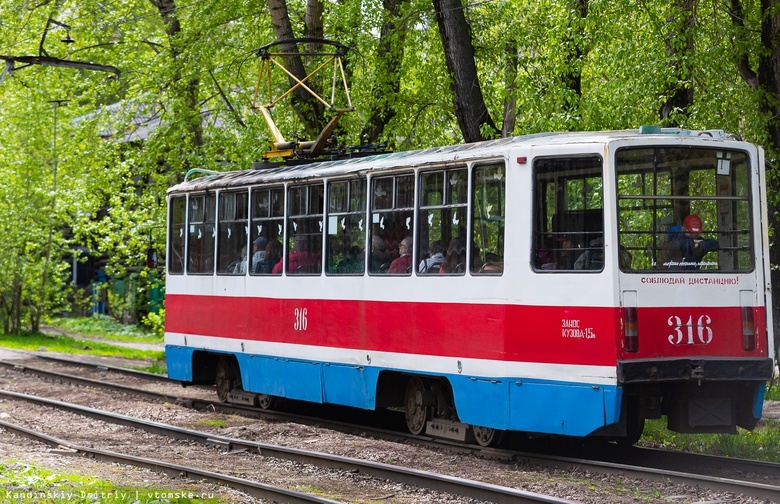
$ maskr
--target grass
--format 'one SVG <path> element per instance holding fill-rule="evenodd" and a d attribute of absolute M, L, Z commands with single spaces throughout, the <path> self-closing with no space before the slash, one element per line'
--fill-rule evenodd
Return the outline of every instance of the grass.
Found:
<path fill-rule="evenodd" d="M 17 335 L 0 335 L 0 346 L 13 349 L 32 351 L 44 351 L 71 354 L 87 354 L 105 356 L 121 357 L 133 359 L 149 359 L 159 361 L 164 361 L 164 351 L 134 349 L 97 341 L 78 339 L 62 335 L 46 335 L 39 333 L 24 333 Z"/>
<path fill-rule="evenodd" d="M 162 338 L 156 335 L 150 330 L 141 326 L 135 325 L 124 325 L 105 315 L 94 315 L 90 317 L 66 318 L 56 318 L 51 320 L 49 324 L 57 328 L 67 331 L 92 336 L 98 336 L 105 339 L 124 341 L 158 343 L 162 342 Z"/>
<path fill-rule="evenodd" d="M 695 453 L 773 462 L 780 462 L 780 420 L 764 419 L 754 431 L 739 429 L 737 434 L 681 434 L 667 430 L 664 419 L 646 421 L 644 433 L 638 445 L 652 446 L 667 449 Z"/>
<path fill-rule="evenodd" d="M 0 501 L 18 504 L 29 504 L 42 502 L 51 503 L 78 503 L 91 504 L 97 502 L 173 503 L 181 504 L 196 503 L 216 504 L 224 501 L 209 494 L 190 489 L 178 482 L 170 488 L 130 487 L 119 487 L 108 481 L 82 475 L 67 473 L 53 473 L 44 468 L 12 461 L 0 462 Z"/>
<path fill-rule="evenodd" d="M 767 384 L 767 389 L 765 395 L 765 400 L 780 401 L 780 377 L 775 376 L 770 383 Z"/>

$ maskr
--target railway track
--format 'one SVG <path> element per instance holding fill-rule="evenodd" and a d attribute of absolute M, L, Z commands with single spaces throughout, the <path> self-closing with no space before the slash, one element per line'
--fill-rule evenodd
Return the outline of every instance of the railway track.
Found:
<path fill-rule="evenodd" d="M 73 456 L 87 456 L 103 461 L 124 464 L 165 473 L 172 477 L 184 477 L 192 479 L 198 479 L 222 485 L 241 491 L 252 496 L 282 502 L 310 504 L 335 504 L 339 502 L 314 495 L 287 489 L 225 474 L 148 458 L 75 444 L 68 441 L 48 435 L 44 432 L 38 431 L 8 422 L 0 420 L 0 428 L 8 431 L 46 444 L 54 448 L 58 454 Z"/>
<path fill-rule="evenodd" d="M 660 481 L 668 481 L 746 495 L 780 503 L 780 488 L 770 481 L 780 481 L 780 465 L 686 454 L 663 452 L 644 449 L 635 449 L 628 452 L 613 450 L 600 450 L 603 460 L 593 460 L 592 456 L 584 458 L 544 455 L 533 453 L 471 447 L 437 441 L 422 437 L 408 435 L 408 439 L 416 443 L 432 443 L 438 446 L 447 445 L 449 449 L 472 451 L 478 451 L 483 455 L 506 460 L 511 459 L 525 463 L 542 466 L 620 475 L 637 478 Z M 214 407 L 225 413 L 260 415 L 268 419 L 291 421 L 290 414 L 265 411 L 195 399 L 139 390 L 120 384 L 116 389 L 128 393 L 137 393 L 153 399 L 170 402 L 174 401 L 197 408 Z M 0 362 L 0 365 L 38 374 L 47 378 L 103 388 L 117 385 L 106 382 L 71 376 L 61 373 L 38 369 L 16 363 Z M 353 433 L 370 431 L 370 435 L 398 440 L 407 436 L 398 432 L 378 431 L 361 426 L 340 423 L 324 422 L 317 418 L 317 425 Z M 686 470 L 671 470 L 673 460 L 684 456 Z M 642 466 L 621 462 L 620 455 L 642 461 Z M 736 472 L 746 474 L 745 479 L 719 476 L 714 474 L 732 474 Z M 311 418 L 299 417 L 292 420 L 313 423 Z M 81 365 L 81 363 L 66 362 L 70 365 Z M 695 467 L 697 474 L 689 473 Z M 232 440 L 226 443 L 236 443 Z"/>
<path fill-rule="evenodd" d="M 0 391 L 0 397 L 55 408 L 99 420 L 143 430 L 154 434 L 216 446 L 227 451 L 243 451 L 264 456 L 290 460 L 303 464 L 349 472 L 360 472 L 368 475 L 438 492 L 473 498 L 481 501 L 501 503 L 570 503 L 574 501 L 486 483 L 381 463 L 286 447 L 222 436 L 133 417 L 47 398 L 7 391 Z M 260 497 L 278 499 L 291 502 L 334 502 L 330 500 L 316 500 L 316 496 L 312 496 L 221 474 L 200 469 L 80 446 L 5 422 L 0 422 L 0 426 L 16 433 L 41 440 L 51 445 L 98 457 L 102 460 L 124 463 L 163 471 L 172 475 L 182 475 L 224 484 Z"/>

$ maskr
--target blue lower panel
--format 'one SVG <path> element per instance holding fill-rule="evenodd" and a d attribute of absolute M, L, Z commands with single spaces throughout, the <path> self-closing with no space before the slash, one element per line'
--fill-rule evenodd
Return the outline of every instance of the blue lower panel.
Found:
<path fill-rule="evenodd" d="M 165 349 L 167 373 L 169 378 L 173 380 L 177 380 L 187 382 L 192 381 L 193 377 L 193 368 L 192 368 L 194 348 L 166 345 Z"/>
<path fill-rule="evenodd" d="M 354 366 L 331 364 L 324 364 L 322 370 L 325 398 L 325 402 L 333 404 L 346 405 L 364 409 L 374 409 L 376 402 L 376 393 L 379 370 L 360 366 Z"/>
<path fill-rule="evenodd" d="M 604 426 L 619 421 L 621 393 L 617 388 L 574 383 L 522 381 L 515 379 L 483 379 L 458 376 L 448 376 L 452 384 L 459 418 L 465 423 L 500 429 L 577 436 L 585 436 Z"/>
<path fill-rule="evenodd" d="M 319 403 L 323 402 L 322 364 L 317 362 L 258 356 L 238 355 L 244 389 L 250 391 L 294 399 Z"/>
<path fill-rule="evenodd" d="M 763 408 L 765 392 L 766 392 L 766 382 L 762 382 L 757 384 L 754 391 L 753 409 L 753 413 L 755 418 L 761 418 Z"/>
<path fill-rule="evenodd" d="M 452 386 L 457 411 L 461 421 L 468 424 L 507 430 L 576 436 L 585 436 L 602 427 L 619 421 L 622 390 L 616 387 L 564 382 L 545 382 L 504 378 L 494 379 L 471 377 L 460 375 L 446 375 Z M 328 403 L 367 409 L 375 408 L 378 377 L 382 369 L 369 367 L 287 359 L 267 356 L 235 354 L 240 366 L 244 390 L 317 403 Z M 192 348 L 173 346 L 166 346 L 166 355 L 169 378 L 184 381 L 192 381 Z"/>
<path fill-rule="evenodd" d="M 510 428 L 507 386 L 508 381 L 504 379 L 487 379 L 452 375 L 447 377 L 450 381 L 459 418 L 464 423 L 505 430 Z"/>
<path fill-rule="evenodd" d="M 517 430 L 575 436 L 584 436 L 608 424 L 616 422 L 619 418 L 618 396 L 615 387 L 592 386 L 585 384 L 559 383 L 539 383 L 513 380 L 509 386 L 510 429 Z"/>

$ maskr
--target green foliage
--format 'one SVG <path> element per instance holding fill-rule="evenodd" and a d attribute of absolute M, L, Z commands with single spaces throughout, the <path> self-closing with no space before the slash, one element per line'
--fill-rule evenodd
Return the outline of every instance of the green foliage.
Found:
<path fill-rule="evenodd" d="M 165 322 L 165 309 L 161 308 L 156 312 L 149 312 L 142 320 L 142 324 L 151 330 L 161 341 L 164 336 Z"/>

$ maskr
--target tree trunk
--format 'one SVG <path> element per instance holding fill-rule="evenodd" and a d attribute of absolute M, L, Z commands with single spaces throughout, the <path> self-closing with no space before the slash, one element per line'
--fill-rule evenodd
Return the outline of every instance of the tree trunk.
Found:
<path fill-rule="evenodd" d="M 433 0 L 433 6 L 436 14 L 439 31 L 443 46 L 448 73 L 450 77 L 456 116 L 465 142 L 474 142 L 500 134 L 487 109 L 481 89 L 477 71 L 470 28 L 465 17 L 464 10 L 461 0 Z M 483 128 L 487 129 L 487 135 L 482 135 Z"/>
<path fill-rule="evenodd" d="M 780 358 L 780 272 L 777 268 L 780 263 L 780 221 L 777 217 L 780 210 L 780 39 L 780 0 L 761 0 L 761 21 L 760 39 L 761 51 L 754 57 L 758 64 L 755 70 L 750 66 L 750 58 L 745 41 L 751 36 L 744 27 L 744 12 L 741 0 L 731 0 L 730 13 L 733 25 L 738 28 L 738 36 L 735 42 L 735 60 L 741 76 L 751 87 L 759 92 L 761 112 L 766 119 L 766 135 L 769 141 L 767 153 L 767 190 L 770 237 L 771 235 L 769 255 L 773 269 L 771 273 L 771 286 L 773 297 L 772 309 L 776 355 Z"/>
<path fill-rule="evenodd" d="M 372 98 L 375 105 L 367 124 L 361 132 L 361 141 L 371 144 L 379 143 L 386 127 L 396 114 L 396 108 L 401 78 L 400 72 L 404 54 L 405 29 L 397 27 L 401 6 L 409 0 L 383 0 L 384 18 L 380 33 L 380 38 L 375 59 Z"/>
<path fill-rule="evenodd" d="M 302 87 L 297 87 L 291 97 L 292 108 L 298 116 L 309 139 L 315 139 L 324 126 L 323 114 L 325 107 Z M 286 0 L 266 0 L 270 12 L 275 36 L 278 41 L 296 38 L 294 34 L 287 7 Z M 284 58 L 283 64 L 287 70 L 299 80 L 303 80 L 307 75 L 303 60 L 298 54 L 298 48 L 293 44 L 279 46 L 279 49 L 296 55 Z M 312 29 L 315 29 L 314 16 L 307 8 L 306 22 L 312 21 Z M 289 82 L 291 87 L 297 83 L 291 76 Z M 320 4 L 314 0 L 310 0 L 308 4 Z M 307 82 L 308 86 L 312 87 L 315 83 Z"/>
<path fill-rule="evenodd" d="M 582 75 L 583 59 L 586 52 L 583 48 L 583 42 L 589 38 L 583 28 L 583 21 L 588 17 L 588 0 L 572 0 L 572 15 L 565 48 L 568 53 L 569 66 L 567 71 L 561 78 L 568 91 L 563 106 L 568 115 L 577 118 L 575 123 L 570 123 L 569 126 L 575 129 L 580 121 L 580 103 L 582 95 Z"/>
<path fill-rule="evenodd" d="M 502 124 L 501 136 L 505 138 L 513 136 L 516 123 L 516 117 L 517 95 L 516 81 L 518 73 L 519 58 L 517 46 L 514 40 L 509 40 L 505 47 L 505 53 L 506 59 L 504 71 L 505 83 L 505 87 L 504 108 Z"/>
<path fill-rule="evenodd" d="M 683 126 L 678 119 L 687 117 L 689 108 L 694 103 L 693 70 L 694 34 L 696 24 L 694 14 L 694 0 L 674 0 L 675 16 L 667 20 L 668 35 L 666 41 L 666 48 L 670 64 L 675 74 L 675 82 L 667 87 L 666 94 L 666 99 L 659 111 L 663 126 L 678 127 Z"/>

